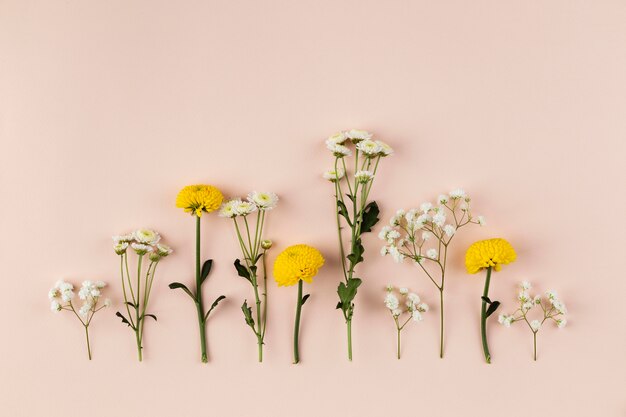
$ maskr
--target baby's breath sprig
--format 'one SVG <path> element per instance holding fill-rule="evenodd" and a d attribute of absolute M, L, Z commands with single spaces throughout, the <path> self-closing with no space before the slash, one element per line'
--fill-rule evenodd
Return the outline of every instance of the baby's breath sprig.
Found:
<path fill-rule="evenodd" d="M 348 349 L 348 358 L 352 361 L 352 320 L 355 306 L 354 300 L 362 280 L 355 276 L 355 267 L 364 260 L 363 255 L 365 249 L 362 244 L 361 237 L 363 233 L 370 232 L 379 220 L 379 209 L 376 201 L 368 201 L 380 160 L 385 157 L 393 154 L 392 148 L 384 142 L 372 139 L 372 134 L 366 131 L 354 130 L 336 133 L 326 140 L 327 147 L 335 157 L 334 169 L 324 173 L 323 177 L 333 183 L 335 191 L 336 218 L 342 268 L 344 281 L 340 282 L 337 290 L 339 301 L 336 308 L 342 311 L 347 327 Z M 342 223 L 346 223 L 350 230 L 350 236 L 348 250 L 344 247 L 342 230 Z M 353 173 L 349 172 L 346 160 L 352 153 L 351 145 L 354 145 L 354 158 Z"/>
<path fill-rule="evenodd" d="M 537 358 L 537 336 L 545 321 L 553 321 L 559 329 L 566 326 L 567 322 L 566 318 L 567 310 L 565 305 L 558 297 L 556 291 L 546 291 L 545 298 L 540 295 L 533 296 L 528 292 L 532 287 L 529 281 L 523 281 L 520 285 L 520 290 L 517 297 L 520 306 L 511 314 L 499 314 L 498 322 L 508 328 L 515 322 L 524 321 L 527 325 L 533 334 L 533 357 L 536 362 Z M 540 319 L 531 319 L 527 316 L 531 310 L 537 310 L 536 307 L 541 307 L 543 317 Z"/>
<path fill-rule="evenodd" d="M 156 315 L 146 312 L 155 276 L 156 267 L 162 259 L 172 253 L 172 249 L 168 246 L 160 243 L 161 235 L 152 229 L 138 229 L 132 233 L 113 237 L 115 253 L 120 256 L 120 268 L 122 287 L 127 316 L 120 312 L 116 312 L 116 316 L 132 329 L 135 334 L 139 362 L 143 360 L 143 335 L 146 316 L 156 320 Z M 132 279 L 128 264 L 128 252 L 129 248 L 133 250 L 137 256 L 136 277 Z M 145 258 L 149 259 L 148 268 L 142 273 Z"/>
<path fill-rule="evenodd" d="M 266 213 L 276 207 L 278 200 L 278 196 L 270 192 L 258 192 L 254 191 L 249 194 L 246 200 L 240 199 L 232 199 L 224 203 L 220 210 L 219 215 L 233 220 L 237 237 L 243 257 L 243 264 L 239 258 L 235 260 L 234 265 L 239 276 L 243 278 L 251 284 L 254 293 L 255 303 L 255 314 L 245 299 L 241 307 L 246 324 L 250 327 L 257 339 L 258 349 L 258 361 L 263 362 L 263 349 L 267 318 L 267 279 L 266 256 L 267 252 L 272 246 L 271 240 L 264 240 L 263 235 Z M 258 261 L 262 261 L 263 274 L 263 286 L 259 284 Z M 248 219 L 255 212 L 257 213 L 255 223 Z"/>
<path fill-rule="evenodd" d="M 444 293 L 448 252 L 451 242 L 460 229 L 469 224 L 485 225 L 485 219 L 481 216 L 473 216 L 470 197 L 461 189 L 455 189 L 449 193 L 439 195 L 436 206 L 429 202 L 422 203 L 419 208 L 414 208 L 407 211 L 400 210 L 392 217 L 388 226 L 383 227 L 378 237 L 387 243 L 381 250 L 381 255 L 391 255 L 395 262 L 402 263 L 405 258 L 411 259 L 429 279 L 439 291 L 440 329 L 440 358 L 444 356 Z"/>
<path fill-rule="evenodd" d="M 416 293 L 410 292 L 408 288 L 401 287 L 397 289 L 398 295 L 402 298 L 402 302 L 396 294 L 394 286 L 388 285 L 386 288 L 386 295 L 384 301 L 385 305 L 389 311 L 395 323 L 397 331 L 397 359 L 401 359 L 401 333 L 405 326 L 411 321 L 419 322 L 423 320 L 423 314 L 429 310 L 428 305 L 422 302 L 420 298 Z"/>
<path fill-rule="evenodd" d="M 89 361 L 92 357 L 89 334 L 89 327 L 96 312 L 111 305 L 110 299 L 105 298 L 102 304 L 99 305 L 102 295 L 103 289 L 107 284 L 102 281 L 83 281 L 82 285 L 78 293 L 79 297 L 83 302 L 82 306 L 77 310 L 73 302 L 75 298 L 74 287 L 72 284 L 64 281 L 58 281 L 48 294 L 51 304 L 51 311 L 58 312 L 65 310 L 73 312 L 84 327 Z"/>

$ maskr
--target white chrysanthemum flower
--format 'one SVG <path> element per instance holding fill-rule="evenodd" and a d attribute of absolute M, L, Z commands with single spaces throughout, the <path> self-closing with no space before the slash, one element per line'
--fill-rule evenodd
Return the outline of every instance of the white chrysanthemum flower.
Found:
<path fill-rule="evenodd" d="M 557 319 L 556 322 L 558 328 L 564 328 L 566 326 L 567 322 L 568 321 L 564 318 L 560 318 L 562 319 Z"/>
<path fill-rule="evenodd" d="M 530 326 L 533 331 L 536 332 L 541 328 L 541 322 L 538 320 L 534 320 L 530 322 Z"/>
<path fill-rule="evenodd" d="M 387 293 L 385 297 L 384 302 L 385 306 L 390 310 L 398 309 L 399 305 L 399 301 L 397 297 L 392 293 Z"/>
<path fill-rule="evenodd" d="M 347 139 L 346 135 L 342 132 L 339 132 L 334 134 L 327 138 L 326 143 L 328 147 L 336 145 L 343 145 L 344 143 Z"/>
<path fill-rule="evenodd" d="M 235 212 L 236 210 L 237 215 L 246 216 L 251 213 L 257 210 L 257 206 L 254 204 L 248 201 L 243 201 L 239 200 L 235 207 Z"/>
<path fill-rule="evenodd" d="M 438 196 L 437 200 L 438 204 L 445 204 L 449 201 L 449 197 L 447 195 L 443 194 L 442 194 Z"/>
<path fill-rule="evenodd" d="M 135 240 L 139 243 L 149 245 L 153 245 L 159 242 L 160 238 L 160 234 L 155 231 L 150 229 L 139 229 L 132 233 Z"/>
<path fill-rule="evenodd" d="M 520 284 L 521 289 L 526 291 L 527 290 L 531 289 L 532 287 L 531 283 L 528 281 L 522 281 Z"/>
<path fill-rule="evenodd" d="M 452 237 L 455 233 L 456 232 L 456 228 L 452 225 L 450 224 L 448 224 L 444 226 L 443 229 L 445 233 L 448 237 Z"/>
<path fill-rule="evenodd" d="M 232 199 L 222 204 L 218 214 L 220 217 L 229 218 L 233 218 L 237 216 L 238 214 L 236 210 L 236 208 L 241 201 L 240 199 Z"/>
<path fill-rule="evenodd" d="M 260 210 L 270 210 L 276 207 L 277 203 L 279 199 L 275 193 L 269 192 L 262 192 L 252 191 L 248 196 L 248 201 L 255 204 Z"/>
<path fill-rule="evenodd" d="M 384 157 L 388 156 L 393 155 L 394 151 L 388 144 L 382 141 L 378 140 L 375 142 L 380 146 L 381 150 L 380 155 Z"/>
<path fill-rule="evenodd" d="M 61 294 L 58 288 L 57 289 L 56 287 L 49 290 L 48 297 L 51 300 L 60 297 Z"/>
<path fill-rule="evenodd" d="M 425 303 L 418 303 L 416 306 L 417 311 L 421 312 L 425 312 L 429 311 L 429 306 Z"/>
<path fill-rule="evenodd" d="M 381 256 L 387 256 L 385 255 L 389 254 L 389 248 L 387 246 L 383 246 L 380 251 Z"/>
<path fill-rule="evenodd" d="M 113 248 L 116 254 L 121 255 L 125 253 L 129 245 L 129 243 L 127 242 L 120 242 L 115 244 L 114 244 Z"/>
<path fill-rule="evenodd" d="M 356 172 L 354 176 L 356 180 L 360 183 L 364 184 L 367 183 L 374 178 L 374 176 L 373 172 L 366 170 L 360 170 Z"/>
<path fill-rule="evenodd" d="M 422 213 L 427 213 L 431 210 L 433 206 L 432 203 L 428 202 L 427 202 L 420 204 L 420 209 Z"/>
<path fill-rule="evenodd" d="M 356 144 L 356 148 L 362 152 L 366 157 L 371 158 L 376 156 L 380 154 L 382 150 L 381 146 L 377 143 L 369 139 L 364 139 Z"/>
<path fill-rule="evenodd" d="M 158 243 L 156 246 L 156 250 L 157 254 L 161 257 L 165 257 L 169 255 L 173 252 L 173 249 L 167 245 Z"/>
<path fill-rule="evenodd" d="M 351 151 L 350 149 L 343 145 L 338 145 L 328 146 L 328 149 L 332 152 L 335 157 L 340 158 L 347 156 L 350 156 L 352 152 Z"/>
<path fill-rule="evenodd" d="M 486 225 L 486 221 L 484 217 L 485 216 L 478 216 L 477 219 L 478 224 L 481 226 L 482 226 Z"/>
<path fill-rule="evenodd" d="M 436 249 L 432 248 L 426 251 L 426 257 L 433 260 L 436 260 L 438 255 L 438 251 Z"/>
<path fill-rule="evenodd" d="M 110 307 L 112 304 L 111 300 L 108 298 L 107 297 L 104 301 L 104 307 Z"/>
<path fill-rule="evenodd" d="M 411 315 L 412 320 L 418 322 L 423 320 L 423 317 L 419 311 L 415 310 L 414 310 Z"/>
<path fill-rule="evenodd" d="M 138 243 L 133 243 L 132 242 L 131 247 L 138 255 L 145 255 L 145 254 L 153 251 L 154 249 L 152 246 L 144 244 Z"/>
<path fill-rule="evenodd" d="M 329 181 L 334 182 L 341 179 L 345 176 L 345 172 L 342 168 L 338 168 L 335 172 L 335 170 L 330 170 L 323 173 L 323 178 Z"/>
<path fill-rule="evenodd" d="M 455 199 L 465 198 L 466 196 L 466 194 L 464 190 L 460 188 L 452 190 L 449 194 L 450 198 Z"/>
<path fill-rule="evenodd" d="M 363 140 L 368 140 L 372 138 L 373 134 L 364 130 L 352 129 L 351 130 L 343 132 L 346 137 L 355 143 L 357 143 Z"/>
<path fill-rule="evenodd" d="M 393 246 L 389 246 L 389 252 L 393 259 L 396 263 L 402 263 L 404 260 L 404 256 L 397 247 L 392 245 Z"/>
<path fill-rule="evenodd" d="M 413 304 L 417 304 L 421 301 L 419 296 L 415 293 L 409 293 L 407 296 L 408 301 L 409 301 Z"/>
<path fill-rule="evenodd" d="M 53 312 L 58 312 L 62 310 L 62 307 L 60 303 L 56 300 L 52 300 L 51 303 L 50 307 Z"/>
<path fill-rule="evenodd" d="M 113 241 L 115 244 L 120 243 L 125 243 L 123 242 L 129 243 L 135 240 L 133 233 L 130 234 L 122 235 L 117 235 L 112 237 Z"/>
<path fill-rule="evenodd" d="M 404 287 L 400 287 L 402 288 L 399 288 L 399 293 L 402 295 L 407 295 L 409 292 L 408 288 Z"/>
<path fill-rule="evenodd" d="M 441 227 L 445 224 L 446 218 L 446 216 L 444 212 L 442 211 L 438 211 L 432 218 L 432 222 L 438 226 Z"/>

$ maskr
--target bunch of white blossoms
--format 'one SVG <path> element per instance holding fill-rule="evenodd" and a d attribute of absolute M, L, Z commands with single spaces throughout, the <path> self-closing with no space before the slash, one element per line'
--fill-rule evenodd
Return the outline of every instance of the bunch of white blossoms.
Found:
<path fill-rule="evenodd" d="M 515 322 L 524 321 L 530 329 L 533 334 L 534 344 L 534 360 L 537 360 L 537 334 L 546 321 L 553 321 L 559 329 L 565 327 L 567 323 L 565 316 L 567 313 L 567 309 L 564 303 L 558 297 L 556 291 L 547 291 L 544 298 L 540 295 L 531 295 L 529 291 L 532 287 L 529 281 L 523 281 L 519 287 L 520 289 L 517 298 L 519 305 L 518 309 L 511 314 L 499 314 L 498 322 L 508 328 Z M 530 312 L 538 309 L 541 308 L 543 318 L 539 319 L 530 319 L 528 316 Z"/>
<path fill-rule="evenodd" d="M 379 140 L 373 140 L 373 134 L 363 130 L 352 129 L 352 130 L 335 133 L 326 140 L 326 145 L 336 158 L 343 158 L 352 155 L 352 151 L 347 145 L 351 142 L 364 158 L 364 165 L 353 174 L 355 178 L 360 184 L 365 184 L 373 180 L 375 174 L 375 170 L 367 169 L 365 162 L 378 158 L 392 155 L 394 151 L 387 143 Z M 332 182 L 337 181 L 345 177 L 346 172 L 345 167 L 338 166 L 334 169 L 323 173 L 323 178 Z"/>
<path fill-rule="evenodd" d="M 117 235 L 112 237 L 114 243 L 113 247 L 116 254 L 121 255 L 125 254 L 129 246 L 134 250 L 136 254 L 141 255 L 149 254 L 149 258 L 154 262 L 156 262 L 162 258 L 167 256 L 172 253 L 172 249 L 167 245 L 160 243 L 161 237 L 159 233 L 150 229 L 139 229 L 131 233 L 123 235 Z"/>
<path fill-rule="evenodd" d="M 239 216 L 246 216 L 256 211 L 266 211 L 275 208 L 279 199 L 277 195 L 271 192 L 262 192 L 254 191 L 249 193 L 246 199 L 235 198 L 223 203 L 219 212 L 219 216 L 227 218 L 233 218 Z"/>
<path fill-rule="evenodd" d="M 485 221 L 483 216 L 474 217 L 471 208 L 471 198 L 461 189 L 456 189 L 447 194 L 441 194 L 437 199 L 437 205 L 430 202 L 424 202 L 417 208 L 413 208 L 407 211 L 399 209 L 391 219 L 388 226 L 383 227 L 378 237 L 386 243 L 380 251 L 383 256 L 390 254 L 396 262 L 401 263 L 407 256 L 420 264 L 425 260 L 442 261 L 439 250 L 442 246 L 447 247 L 458 229 L 470 223 L 484 225 Z M 431 239 L 434 243 L 433 247 L 428 248 L 424 245 Z"/>
<path fill-rule="evenodd" d="M 58 312 L 65 310 L 72 311 L 79 320 L 85 329 L 89 359 L 91 360 L 91 353 L 88 328 L 95 313 L 106 307 L 111 305 L 110 299 L 105 298 L 101 306 L 98 304 L 102 296 L 103 289 L 107 284 L 102 281 L 83 281 L 82 285 L 78 293 L 79 300 L 82 300 L 82 305 L 77 311 L 73 303 L 76 295 L 74 291 L 74 287 L 71 283 L 63 281 L 57 281 L 54 287 L 49 291 L 48 296 L 51 303 L 51 311 Z"/>
<path fill-rule="evenodd" d="M 397 289 L 397 295 L 395 289 L 391 284 L 386 287 L 386 294 L 384 300 L 384 305 L 390 312 L 396 326 L 397 334 L 397 358 L 400 359 L 400 346 L 401 348 L 400 338 L 401 332 L 410 320 L 418 322 L 423 320 L 423 314 L 429 310 L 428 305 L 422 302 L 418 294 L 409 291 L 409 289 L 402 287 Z M 404 315 L 408 316 L 405 320 L 402 316 Z"/>

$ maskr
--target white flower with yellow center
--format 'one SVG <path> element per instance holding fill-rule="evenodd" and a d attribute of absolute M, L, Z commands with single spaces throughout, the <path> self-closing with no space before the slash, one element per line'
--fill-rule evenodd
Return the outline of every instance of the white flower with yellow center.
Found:
<path fill-rule="evenodd" d="M 342 168 L 338 168 L 335 172 L 335 170 L 330 170 L 323 173 L 323 178 L 329 181 L 334 182 L 341 179 L 345 176 L 345 172 Z"/>
<path fill-rule="evenodd" d="M 240 200 L 235 207 L 235 211 L 237 215 L 246 216 L 251 213 L 255 211 L 256 211 L 257 207 L 256 205 L 248 201 L 242 201 Z"/>
<path fill-rule="evenodd" d="M 220 209 L 219 214 L 220 217 L 231 218 L 235 218 L 238 214 L 236 208 L 242 201 L 238 199 L 234 199 L 228 201 L 224 203 Z"/>
<path fill-rule="evenodd" d="M 369 139 L 365 139 L 357 143 L 356 148 L 365 154 L 365 157 L 372 158 L 378 155 L 382 150 L 381 146 L 377 143 Z"/>
<path fill-rule="evenodd" d="M 135 239 L 133 234 L 131 233 L 132 234 L 121 235 L 117 235 L 112 237 L 113 240 L 115 244 L 120 243 L 127 242 L 131 242 Z"/>
<path fill-rule="evenodd" d="M 144 244 L 138 243 L 132 243 L 131 246 L 134 251 L 139 255 L 144 255 L 149 252 L 151 252 L 155 249 L 152 246 Z"/>
<path fill-rule="evenodd" d="M 394 151 L 388 144 L 382 141 L 378 140 L 376 142 L 380 147 L 381 148 L 380 155 L 384 157 L 387 156 L 393 155 Z"/>
<path fill-rule="evenodd" d="M 360 170 L 355 173 L 355 178 L 358 182 L 363 184 L 367 183 L 374 178 L 374 174 L 370 171 L 366 170 Z"/>
<path fill-rule="evenodd" d="M 279 199 L 277 195 L 273 193 L 269 192 L 262 192 L 252 191 L 248 196 L 248 201 L 254 204 L 261 210 L 270 210 L 276 207 L 277 203 Z"/>
<path fill-rule="evenodd" d="M 121 241 L 117 243 L 113 245 L 113 247 L 116 254 L 121 255 L 125 253 L 129 245 L 130 244 L 126 241 Z"/>
<path fill-rule="evenodd" d="M 348 140 L 349 139 L 355 144 L 363 140 L 370 140 L 373 136 L 373 134 L 364 130 L 363 130 L 351 129 L 353 130 L 345 131 L 344 134 Z"/>
<path fill-rule="evenodd" d="M 160 235 L 156 231 L 149 229 L 137 229 L 133 234 L 134 238 L 138 243 L 148 245 L 153 245 L 160 241 Z"/>
<path fill-rule="evenodd" d="M 164 257 L 165 257 L 172 253 L 173 251 L 169 246 L 162 244 L 157 244 L 156 247 L 157 252 L 159 256 Z"/>
<path fill-rule="evenodd" d="M 352 153 L 350 149 L 343 145 L 335 144 L 337 145 L 327 145 L 328 149 L 333 153 L 335 157 L 340 158 L 347 156 L 350 156 Z"/>
<path fill-rule="evenodd" d="M 344 133 L 343 132 L 339 132 L 330 136 L 326 141 L 326 145 L 330 147 L 332 146 L 339 145 L 343 145 L 346 140 L 348 139 Z"/>

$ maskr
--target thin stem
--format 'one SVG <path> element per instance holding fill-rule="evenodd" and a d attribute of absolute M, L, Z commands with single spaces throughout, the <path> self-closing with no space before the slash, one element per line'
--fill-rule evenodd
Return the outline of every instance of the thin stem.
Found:
<path fill-rule="evenodd" d="M 397 359 L 399 360 L 401 357 L 401 328 L 398 328 L 397 331 Z"/>
<path fill-rule="evenodd" d="M 487 363 L 491 363 L 491 357 L 490 355 L 487 341 L 486 328 L 487 314 L 486 316 L 487 307 L 487 303 L 485 299 L 488 295 L 492 267 L 488 267 L 487 272 L 483 294 L 482 304 L 481 309 L 481 333 L 482 343 L 485 359 Z"/>
<path fill-rule="evenodd" d="M 88 327 L 86 324 L 84 327 L 85 331 L 87 347 L 88 351 L 88 356 L 89 360 L 92 360 L 92 356 L 90 346 L 90 341 L 89 336 Z"/>
<path fill-rule="evenodd" d="M 266 258 L 266 254 L 267 250 L 264 249 L 262 254 L 263 276 L 264 283 L 263 294 L 263 319 L 262 332 L 261 339 L 263 340 L 265 335 L 267 319 L 267 293 L 268 289 L 267 284 L 267 273 Z"/>
<path fill-rule="evenodd" d="M 444 352 L 444 295 L 443 288 L 441 288 L 439 292 L 440 292 L 440 358 L 443 358 Z"/>
<path fill-rule="evenodd" d="M 534 352 L 534 361 L 537 361 L 537 332 L 533 332 Z"/>
<path fill-rule="evenodd" d="M 351 331 L 352 325 L 352 319 L 350 318 L 346 321 L 347 323 L 347 327 L 348 347 L 348 358 L 351 362 L 352 360 L 352 335 Z"/>
<path fill-rule="evenodd" d="M 137 280 L 137 293 L 136 316 L 136 322 L 137 324 L 135 332 L 136 334 L 136 340 L 138 352 L 138 359 L 141 363 L 142 359 L 142 343 L 143 323 L 143 319 L 140 315 L 140 308 L 139 304 L 141 287 L 140 286 L 141 271 L 142 265 L 143 255 L 138 255 Z"/>
<path fill-rule="evenodd" d="M 294 347 L 294 364 L 299 363 L 299 331 L 301 314 L 302 304 L 303 281 L 299 279 L 298 286 L 296 312 L 294 330 L 294 341 L 293 339 Z"/>
<path fill-rule="evenodd" d="M 196 215 L 196 249 L 195 253 L 196 257 L 195 261 L 196 279 L 196 285 L 195 302 L 197 311 L 200 340 L 201 354 L 201 360 L 204 364 L 208 362 L 206 336 L 205 314 L 204 313 L 203 297 L 201 287 L 202 284 L 201 279 L 201 217 Z"/>

